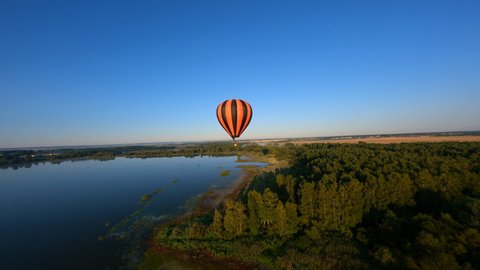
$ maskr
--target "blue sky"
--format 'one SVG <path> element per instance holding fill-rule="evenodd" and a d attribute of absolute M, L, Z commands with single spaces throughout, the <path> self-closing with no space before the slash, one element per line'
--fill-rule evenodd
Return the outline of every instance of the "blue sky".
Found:
<path fill-rule="evenodd" d="M 241 138 L 298 137 L 361 134 L 467 130 L 480 130 L 480 1 L 474 1 L 133 1 L 3 1 L 0 7 L 0 147 L 133 143 L 168 141 L 229 139 L 215 118 L 215 107 L 226 98 L 241 98 L 247 100 L 254 109 L 253 120 Z"/>

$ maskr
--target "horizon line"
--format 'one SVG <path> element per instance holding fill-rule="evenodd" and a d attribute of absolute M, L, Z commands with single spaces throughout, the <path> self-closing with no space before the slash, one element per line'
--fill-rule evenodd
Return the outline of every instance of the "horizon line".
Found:
<path fill-rule="evenodd" d="M 84 145 L 80 144 L 76 145 L 65 145 L 43 146 L 6 147 L 0 147 L 0 151 L 25 150 L 70 149 L 75 148 L 79 149 L 88 148 L 107 148 L 127 146 L 139 146 L 180 144 L 197 143 L 229 142 L 229 138 L 224 140 L 196 140 L 174 141 L 145 142 L 129 143 L 100 144 L 88 144 Z M 443 131 L 421 132 L 392 133 L 380 133 L 362 134 L 340 135 L 318 136 L 294 137 L 272 137 L 264 138 L 242 139 L 237 139 L 238 142 L 258 141 L 269 140 L 280 140 L 303 139 L 310 139 L 340 137 L 370 136 L 384 136 L 407 135 L 437 134 L 452 133 L 452 134 L 459 133 L 480 133 L 480 130 L 465 130 L 463 131 Z"/>

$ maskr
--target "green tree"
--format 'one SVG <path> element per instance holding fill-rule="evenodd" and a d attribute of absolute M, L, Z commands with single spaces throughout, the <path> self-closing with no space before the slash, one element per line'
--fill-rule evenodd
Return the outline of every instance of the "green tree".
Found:
<path fill-rule="evenodd" d="M 276 175 L 276 182 L 279 187 L 283 187 L 285 184 L 285 176 L 283 174 L 280 174 Z"/>
<path fill-rule="evenodd" d="M 213 222 L 210 227 L 210 230 L 215 237 L 220 238 L 222 237 L 223 231 L 222 220 L 222 216 L 219 210 L 217 209 L 214 210 L 214 215 Z"/>
<path fill-rule="evenodd" d="M 287 231 L 286 234 L 289 235 L 294 234 L 296 233 L 298 229 L 298 225 L 299 221 L 297 211 L 297 206 L 295 203 L 287 202 L 285 205 L 287 227 Z"/>
<path fill-rule="evenodd" d="M 263 208 L 264 208 L 262 196 L 260 193 L 255 190 L 248 192 L 247 202 L 247 206 L 248 218 L 247 222 L 248 228 L 250 232 L 252 235 L 256 235 L 259 233 L 261 222 L 259 217 L 260 213 L 264 212 Z"/>
<path fill-rule="evenodd" d="M 237 236 L 242 234 L 246 231 L 247 227 L 247 218 L 245 214 L 245 207 L 241 201 L 237 201 L 234 205 L 235 225 L 236 223 L 235 229 L 235 233 L 233 233 Z"/>
<path fill-rule="evenodd" d="M 203 225 L 196 223 L 192 223 L 191 225 L 187 227 L 185 232 L 188 239 L 199 239 L 204 237 L 205 233 L 205 228 Z"/>
<path fill-rule="evenodd" d="M 294 203 L 296 202 L 295 197 L 295 178 L 291 175 L 287 175 L 285 178 L 285 186 L 287 193 L 289 196 L 289 201 Z"/>
<path fill-rule="evenodd" d="M 272 223 L 272 228 L 275 234 L 280 236 L 284 236 L 288 234 L 287 215 L 284 205 L 281 201 L 278 201 L 277 205 L 275 209 L 275 220 L 273 224 Z"/>
<path fill-rule="evenodd" d="M 361 222 L 364 212 L 365 199 L 363 194 L 364 194 L 364 185 L 357 180 L 353 180 L 343 185 L 340 188 L 342 195 L 342 203 L 340 207 L 342 208 L 342 215 L 340 218 L 342 225 L 348 228 L 352 228 Z"/>
<path fill-rule="evenodd" d="M 223 222 L 223 226 L 225 230 L 226 237 L 228 238 L 232 238 L 242 233 L 237 223 L 238 219 L 238 217 L 236 217 L 237 211 L 236 206 L 234 201 L 228 200 L 225 203 L 225 213 Z"/>
<path fill-rule="evenodd" d="M 271 224 L 274 222 L 275 218 L 275 210 L 278 200 L 278 196 L 268 188 L 266 188 L 263 193 L 262 197 L 263 203 L 263 209 L 259 209 L 259 217 L 263 225 L 269 229 L 267 230 L 271 230 Z"/>
<path fill-rule="evenodd" d="M 315 208 L 315 183 L 311 182 L 303 181 L 300 187 L 300 202 L 301 222 L 304 224 L 308 224 L 311 218 L 313 217 Z"/>

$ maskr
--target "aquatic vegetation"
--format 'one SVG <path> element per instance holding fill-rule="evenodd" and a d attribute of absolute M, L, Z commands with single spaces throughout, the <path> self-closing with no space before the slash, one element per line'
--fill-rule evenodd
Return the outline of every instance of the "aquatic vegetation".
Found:
<path fill-rule="evenodd" d="M 142 194 L 141 201 L 144 202 L 145 202 L 151 199 L 152 195 L 150 194 L 144 194 L 143 196 Z"/>
<path fill-rule="evenodd" d="M 219 176 L 226 177 L 227 177 L 231 175 L 231 171 L 229 170 L 225 170 L 219 174 L 221 175 Z"/>

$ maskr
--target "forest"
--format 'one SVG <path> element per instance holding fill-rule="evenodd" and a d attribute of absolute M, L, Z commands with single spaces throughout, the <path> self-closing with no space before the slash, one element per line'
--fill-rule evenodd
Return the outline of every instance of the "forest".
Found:
<path fill-rule="evenodd" d="M 288 167 L 254 176 L 250 183 L 236 199 L 226 201 L 207 215 L 195 216 L 162 225 L 154 232 L 154 245 L 173 250 L 194 251 L 222 258 L 229 258 L 265 269 L 480 269 L 480 143 L 453 143 L 357 144 L 314 144 L 298 146 L 288 145 L 282 147 L 268 146 L 256 151 L 290 161 Z M 154 256 L 149 250 L 140 269 L 148 268 Z"/>

